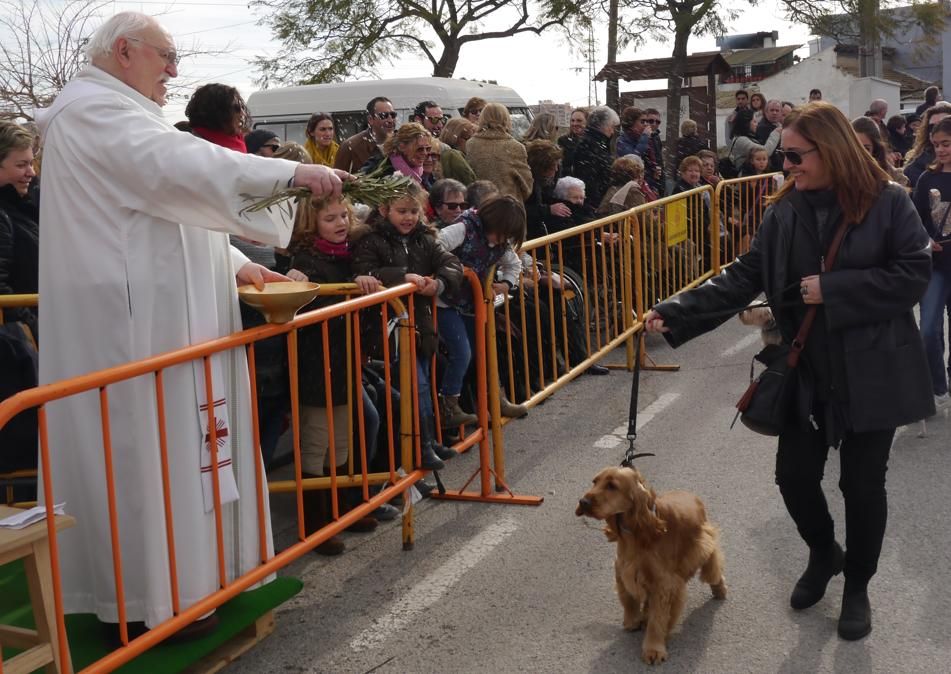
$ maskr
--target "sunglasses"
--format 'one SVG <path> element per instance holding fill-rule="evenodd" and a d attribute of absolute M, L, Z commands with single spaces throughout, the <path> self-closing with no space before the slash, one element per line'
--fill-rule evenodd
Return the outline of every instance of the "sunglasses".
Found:
<path fill-rule="evenodd" d="M 445 202 L 441 205 L 451 210 L 465 210 L 469 207 L 467 202 Z"/>
<path fill-rule="evenodd" d="M 784 150 L 785 158 L 790 164 L 799 166 L 803 160 L 803 156 L 817 151 L 818 148 L 814 148 L 802 151 L 790 150 Z"/>
<path fill-rule="evenodd" d="M 426 116 L 426 118 L 430 123 L 434 125 L 439 124 L 445 124 L 448 119 L 448 116 Z"/>
<path fill-rule="evenodd" d="M 280 144 L 266 144 L 261 147 L 264 148 L 268 148 L 272 150 L 273 152 L 277 152 L 280 148 Z"/>
<path fill-rule="evenodd" d="M 373 113 L 369 116 L 380 120 L 393 119 L 397 119 L 398 113 L 394 111 L 392 112 L 383 112 Z"/>

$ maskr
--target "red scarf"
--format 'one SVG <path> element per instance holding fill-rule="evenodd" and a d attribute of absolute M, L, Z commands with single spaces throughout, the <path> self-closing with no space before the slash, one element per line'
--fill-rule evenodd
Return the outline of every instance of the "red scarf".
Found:
<path fill-rule="evenodd" d="M 222 132 L 203 127 L 192 127 L 192 132 L 196 135 L 214 144 L 242 153 L 247 153 L 246 145 L 242 135 L 235 135 Z"/>
<path fill-rule="evenodd" d="M 313 243 L 315 249 L 326 255 L 339 259 L 346 260 L 350 259 L 350 243 L 348 239 L 342 243 L 334 243 L 315 235 Z"/>

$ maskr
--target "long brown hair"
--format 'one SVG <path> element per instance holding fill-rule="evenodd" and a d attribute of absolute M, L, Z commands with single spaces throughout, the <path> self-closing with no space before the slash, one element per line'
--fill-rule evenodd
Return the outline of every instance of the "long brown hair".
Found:
<path fill-rule="evenodd" d="M 926 110 L 922 118 L 922 122 L 915 134 L 915 141 L 912 149 L 907 152 L 905 158 L 905 163 L 910 163 L 914 161 L 931 146 L 930 134 L 931 136 L 930 120 L 936 114 L 942 114 L 951 115 L 951 104 L 947 103 L 939 103 Z"/>
<path fill-rule="evenodd" d="M 816 147 L 818 157 L 829 171 L 838 202 L 847 221 L 860 224 L 891 177 L 872 159 L 859 142 L 850 122 L 838 108 L 824 101 L 816 101 L 793 109 L 783 121 L 783 129 L 792 129 Z M 788 179 L 770 201 L 775 202 L 781 201 L 794 187 L 794 181 Z"/>

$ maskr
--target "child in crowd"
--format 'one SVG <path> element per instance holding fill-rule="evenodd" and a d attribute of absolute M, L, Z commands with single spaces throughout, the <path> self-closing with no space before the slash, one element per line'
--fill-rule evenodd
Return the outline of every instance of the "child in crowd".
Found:
<path fill-rule="evenodd" d="M 741 254 L 747 252 L 754 232 L 752 228 L 754 222 L 759 222 L 766 207 L 766 201 L 775 188 L 774 180 L 762 179 L 738 184 L 734 186 L 733 208 L 734 216 L 733 221 L 738 221 L 739 226 L 734 225 L 733 230 L 736 246 L 733 254 Z M 770 173 L 770 154 L 763 148 L 754 148 L 750 153 L 747 161 L 740 170 L 740 177 L 750 177 Z"/>
<path fill-rule="evenodd" d="M 483 282 L 491 266 L 496 265 L 496 281 L 492 284 L 496 294 L 508 295 L 518 282 L 522 266 L 517 253 L 525 239 L 526 219 L 524 205 L 513 197 L 496 195 L 486 200 L 479 209 L 471 209 L 463 212 L 458 221 L 439 231 L 439 241 L 447 250 L 451 250 L 465 267 L 472 269 Z M 437 316 L 439 334 L 449 351 L 449 365 L 444 373 L 440 388 L 441 415 L 444 427 L 454 427 L 466 423 L 475 423 L 478 419 L 460 409 L 458 401 L 474 343 L 474 306 L 471 290 L 464 288 L 453 295 L 442 295 Z M 525 409 L 520 407 L 518 416 L 524 415 Z M 510 406 L 510 413 L 517 406 Z"/>
<path fill-rule="evenodd" d="M 435 440 L 434 414 L 430 389 L 430 363 L 438 343 L 433 323 L 431 297 L 445 293 L 455 294 L 463 281 L 462 266 L 457 258 L 442 247 L 436 237 L 436 230 L 424 219 L 425 191 L 413 184 L 406 193 L 380 206 L 354 235 L 353 274 L 370 276 L 389 287 L 412 282 L 417 288 L 414 305 L 417 340 L 417 358 L 421 445 L 421 467 L 432 470 L 444 469 L 444 460 L 455 457 L 456 451 L 440 446 Z"/>
<path fill-rule="evenodd" d="M 329 423 L 333 423 L 333 455 L 338 474 L 346 471 L 352 420 L 356 419 L 357 399 L 348 401 L 348 388 L 354 390 L 362 399 L 365 429 L 367 463 L 371 461 L 375 452 L 379 415 L 368 395 L 357 380 L 347 381 L 347 316 L 328 320 L 329 361 L 325 361 L 322 325 L 318 324 L 300 329 L 298 339 L 301 457 L 303 477 L 314 477 L 328 474 L 330 455 Z M 311 281 L 326 284 L 355 282 L 365 294 L 374 292 L 381 286 L 376 279 L 367 275 L 353 277 L 349 236 L 354 221 L 350 202 L 341 198 L 314 199 L 298 209 L 293 237 L 289 248 L 293 266 Z M 313 533 L 331 520 L 329 492 L 321 490 L 304 492 L 305 534 Z M 351 531 L 371 531 L 376 528 L 378 519 L 394 519 L 399 511 L 386 504 L 350 527 Z M 318 554 L 335 555 L 344 551 L 344 543 L 336 536 L 314 549 Z M 341 510 L 359 500 L 361 491 L 357 488 L 356 493 L 342 489 Z M 312 309 L 342 301 L 342 296 L 319 297 L 307 308 Z M 330 409 L 328 414 L 325 368 L 331 370 Z"/>

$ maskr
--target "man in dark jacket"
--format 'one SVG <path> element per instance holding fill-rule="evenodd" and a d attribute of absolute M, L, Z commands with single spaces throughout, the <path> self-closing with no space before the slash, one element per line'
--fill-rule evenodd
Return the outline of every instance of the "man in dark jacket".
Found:
<path fill-rule="evenodd" d="M 599 206 L 603 196 L 610 184 L 611 168 L 614 158 L 611 150 L 610 143 L 620 123 L 620 119 L 614 110 L 606 106 L 600 106 L 591 111 L 588 118 L 588 125 L 583 136 L 576 147 L 573 164 L 569 173 L 585 182 L 585 205 L 594 210 Z"/>
<path fill-rule="evenodd" d="M 340 146 L 334 162 L 334 168 L 341 169 L 355 174 L 376 154 L 382 154 L 380 149 L 385 141 L 393 132 L 396 126 L 397 115 L 390 100 L 381 96 L 370 100 L 367 105 L 367 129 L 345 140 Z"/>

